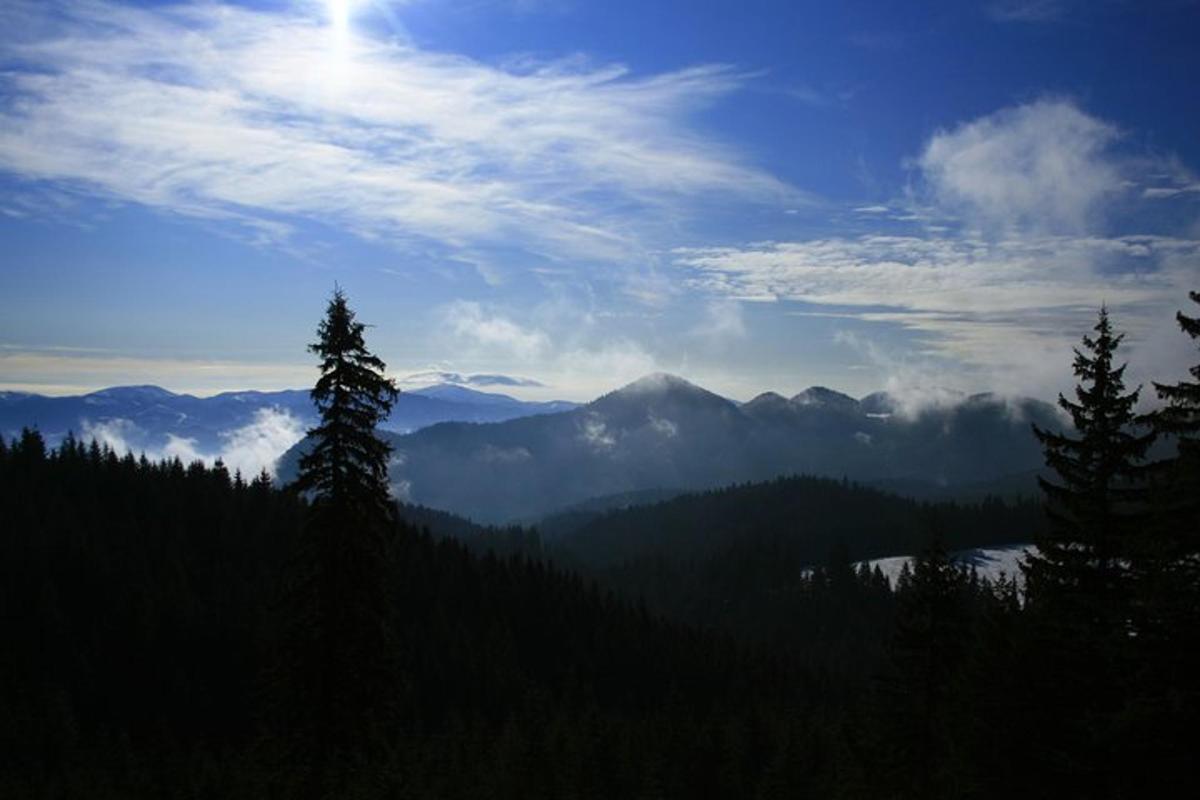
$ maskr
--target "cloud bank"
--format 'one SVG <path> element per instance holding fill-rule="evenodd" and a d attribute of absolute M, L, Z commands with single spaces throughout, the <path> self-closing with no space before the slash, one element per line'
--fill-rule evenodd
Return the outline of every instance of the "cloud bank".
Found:
<path fill-rule="evenodd" d="M 83 420 L 81 440 L 86 441 L 95 440 L 119 453 L 144 454 L 153 461 L 178 458 L 185 463 L 202 461 L 211 466 L 219 458 L 231 473 L 238 471 L 249 480 L 265 469 L 273 477 L 279 457 L 304 437 L 306 427 L 300 420 L 284 410 L 276 408 L 262 408 L 256 412 L 254 420 L 245 426 L 222 433 L 223 445 L 218 452 L 200 451 L 195 440 L 167 433 L 163 442 L 149 442 L 147 433 L 129 419 L 111 419 L 100 421 Z"/>
<path fill-rule="evenodd" d="M 1112 232 L 1107 218 L 1119 210 L 1126 228 L 1148 218 L 1137 205 L 1186 196 L 1194 178 L 1171 160 L 1130 155 L 1119 150 L 1120 131 L 1068 101 L 1042 100 L 994 113 L 933 135 L 914 161 L 918 180 L 901 214 L 879 205 L 868 210 L 904 232 L 761 242 L 730 246 L 677 248 L 672 254 L 688 285 L 706 295 L 748 301 L 788 301 L 827 308 L 826 315 L 903 328 L 915 336 L 916 346 L 901 358 L 883 356 L 889 349 L 876 346 L 872 362 L 881 367 L 889 385 L 912 383 L 905 375 L 919 374 L 928 387 L 935 379 L 961 384 L 965 370 L 974 373 L 976 387 L 1050 394 L 1068 381 L 1071 348 L 1094 323 L 1097 308 L 1107 302 L 1119 326 L 1130 333 L 1131 377 L 1169 379 L 1185 367 L 1185 348 L 1170 344 L 1174 314 L 1200 275 L 1200 224 L 1177 234 Z"/>

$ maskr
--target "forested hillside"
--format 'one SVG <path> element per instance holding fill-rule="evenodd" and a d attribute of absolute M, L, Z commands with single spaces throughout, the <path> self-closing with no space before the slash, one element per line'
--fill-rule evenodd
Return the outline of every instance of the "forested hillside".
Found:
<path fill-rule="evenodd" d="M 600 514 L 544 540 L 525 528 L 483 529 L 440 512 L 395 505 L 387 486 L 388 445 L 374 433 L 397 394 L 339 291 L 311 349 L 322 361 L 313 397 L 322 417 L 293 487 L 278 489 L 264 473 L 249 482 L 220 464 L 152 462 L 70 438 L 50 449 L 35 430 L 0 444 L 0 609 L 0 797 L 378 798 L 475 797 L 865 798 L 1174 797 L 1191 784 L 1200 690 L 1200 562 L 1196 559 L 1198 383 L 1159 385 L 1165 408 L 1142 418 L 1112 356 L 1121 342 L 1104 313 L 1076 356 L 1077 399 L 1060 398 L 1074 429 L 1033 428 L 1048 457 L 1044 522 L 1029 504 L 921 504 L 839 481 L 792 477 Z M 1038 548 L 1024 566 L 1025 592 L 1005 578 L 991 583 L 948 559 L 947 547 L 1031 539 Z M 895 580 L 852 561 L 919 545 L 922 552 Z M 1171 459 L 1143 463 L 1158 435 L 1178 440 Z M 1180 315 L 1183 330 L 1200 337 L 1200 323 Z M 442 528 L 436 537 L 404 518 Z"/>
<path fill-rule="evenodd" d="M 1102 767 L 1127 797 L 1156 775 L 1167 785 L 1186 765 L 1186 722 L 1197 709 L 1193 680 L 1180 676 L 1161 689 L 1130 672 L 1103 697 L 1061 690 L 1078 677 L 1018 605 L 1011 586 L 984 586 L 928 553 L 895 592 L 878 575 L 853 571 L 837 552 L 804 576 L 782 559 L 776 569 L 790 584 L 788 625 L 775 627 L 772 648 L 740 645 L 728 637 L 665 622 L 543 561 L 474 556 L 452 540 L 431 537 L 400 521 L 391 533 L 398 713 L 387 730 L 392 750 L 354 785 L 363 796 L 526 797 L 596 796 L 735 797 L 831 796 L 988 797 L 1061 786 Z M 0 793 L 12 797 L 263 797 L 300 792 L 287 760 L 289 731 L 278 723 L 279 637 L 288 626 L 280 586 L 308 506 L 260 478 L 249 483 L 201 465 L 153 464 L 72 442 L 48 453 L 35 433 L 0 447 L 0 486 L 5 514 L 0 565 L 6 648 L 3 658 Z M 710 573 L 699 600 L 717 610 L 753 586 L 725 583 Z M 1136 747 L 1139 761 L 1127 771 L 1104 754 Z M 744 567 L 729 556 L 720 560 L 732 575 Z"/>
<path fill-rule="evenodd" d="M 546 557 L 592 577 L 633 601 L 645 601 L 652 609 L 688 623 L 719 628 L 737 636 L 792 647 L 788 633 L 809 608 L 804 590 L 807 572 L 820 565 L 843 565 L 891 555 L 918 553 L 936 533 L 949 550 L 1031 542 L 1046 526 L 1041 504 L 1031 500 L 1007 502 L 992 497 L 975 504 L 923 503 L 842 481 L 809 477 L 793 477 L 677 497 L 657 504 L 589 514 L 578 512 L 545 520 L 536 539 L 518 537 L 514 530 L 483 530 L 473 536 L 474 547 L 491 540 L 502 551 L 524 541 L 541 547 Z"/>
<path fill-rule="evenodd" d="M 444 423 L 405 435 L 385 436 L 397 456 L 388 467 L 394 493 L 403 500 L 445 510 L 485 523 L 525 521 L 607 496 L 632 496 L 656 490 L 695 491 L 798 473 L 868 482 L 889 482 L 926 495 L 1025 474 L 1024 492 L 1037 492 L 1032 473 L 1042 465 L 1040 449 L 1029 428 L 1030 421 L 1053 426 L 1061 419 L 1051 406 L 1037 401 L 982 395 L 958 398 L 954 403 L 906 412 L 885 395 L 872 395 L 859 401 L 817 386 L 789 400 L 774 394 L 741 405 L 673 375 L 652 374 L 570 411 L 488 424 Z M 294 478 L 298 461 L 308 444 L 302 441 L 281 459 L 279 473 L 284 481 Z"/>

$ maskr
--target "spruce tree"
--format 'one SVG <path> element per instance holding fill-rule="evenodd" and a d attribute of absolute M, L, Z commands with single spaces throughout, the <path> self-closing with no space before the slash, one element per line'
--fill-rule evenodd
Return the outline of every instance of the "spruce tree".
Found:
<path fill-rule="evenodd" d="M 1188 369 L 1193 380 L 1154 385 L 1163 406 L 1148 416 L 1156 431 L 1176 447 L 1172 456 L 1153 465 L 1153 511 L 1140 557 L 1135 561 L 1137 646 L 1138 656 L 1132 693 L 1124 713 L 1144 773 L 1155 777 L 1161 787 L 1181 786 L 1193 761 L 1194 724 L 1200 713 L 1200 689 L 1195 676 L 1200 673 L 1200 362 Z M 1195 340 L 1200 338 L 1200 318 L 1177 312 L 1176 319 L 1182 331 Z M 1200 293 L 1190 292 L 1190 299 L 1200 304 Z"/>
<path fill-rule="evenodd" d="M 308 772 L 303 777 L 309 796 L 339 796 L 364 779 L 364 771 L 384 748 L 383 739 L 397 705 L 394 576 L 390 539 L 397 530 L 394 506 L 386 483 L 390 444 L 379 438 L 374 429 L 388 414 L 398 394 L 395 383 L 384 376 L 385 363 L 365 348 L 364 323 L 357 322 L 342 290 L 336 289 L 310 351 L 320 357 L 320 376 L 310 395 L 321 415 L 320 424 L 308 432 L 311 449 L 301 458 L 295 487 L 309 498 L 310 506 L 299 549 L 291 567 L 287 592 L 288 634 L 284 649 L 283 682 L 284 723 L 289 730 L 288 766 Z"/>
<path fill-rule="evenodd" d="M 314 494 L 317 505 L 334 507 L 343 513 L 352 511 L 382 518 L 392 514 L 387 481 L 387 465 L 391 446 L 376 435 L 375 427 L 386 418 L 399 394 L 395 383 L 384 375 L 386 364 L 366 348 L 363 334 L 366 326 L 356 320 L 343 292 L 338 288 L 329 302 L 325 318 L 318 327 L 318 341 L 309 345 L 309 351 L 320 358 L 320 377 L 310 395 L 321 416 L 321 424 L 307 432 L 314 446 L 300 461 L 296 489 Z"/>
<path fill-rule="evenodd" d="M 886 758 L 891 767 L 887 780 L 899 797 L 959 797 L 963 796 L 961 765 L 952 757 L 954 724 L 952 700 L 967 645 L 970 624 L 968 601 L 971 594 L 968 573 L 949 558 L 938 520 L 931 520 L 932 539 L 914 561 L 911 570 L 902 570 L 896 589 L 898 604 L 882 687 L 883 732 L 887 739 Z"/>
<path fill-rule="evenodd" d="M 1071 417 L 1076 435 L 1032 427 L 1044 449 L 1047 466 L 1057 473 L 1058 482 L 1039 477 L 1051 525 L 1036 540 L 1038 552 L 1029 556 L 1024 568 L 1031 603 L 1053 605 L 1089 626 L 1109 633 L 1126 622 L 1128 595 L 1128 558 L 1134 551 L 1145 517 L 1142 461 L 1155 435 L 1134 431 L 1139 388 L 1126 392 L 1123 377 L 1126 365 L 1115 366 L 1114 357 L 1125 335 L 1114 333 L 1106 307 L 1101 309 L 1093 337 L 1083 336 L 1083 350 L 1075 349 L 1074 374 L 1080 379 L 1073 402 L 1060 394 L 1058 404 Z"/>
<path fill-rule="evenodd" d="M 1177 449 L 1176 454 L 1163 465 L 1164 491 L 1157 497 L 1164 506 L 1165 522 L 1169 529 L 1164 555 L 1173 560 L 1195 558 L 1200 544 L 1200 362 L 1188 369 L 1193 381 L 1182 380 L 1173 384 L 1154 383 L 1157 395 L 1166 404 L 1150 417 L 1154 427 L 1162 436 L 1174 438 Z M 1190 317 L 1179 311 L 1175 316 L 1181 330 L 1193 339 L 1200 339 L 1200 317 Z M 1189 292 L 1191 301 L 1200 304 L 1200 292 Z"/>

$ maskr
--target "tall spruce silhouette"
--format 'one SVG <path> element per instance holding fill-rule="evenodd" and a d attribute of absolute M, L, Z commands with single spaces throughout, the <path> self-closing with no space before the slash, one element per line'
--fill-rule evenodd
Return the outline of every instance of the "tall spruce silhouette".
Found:
<path fill-rule="evenodd" d="M 1094 337 L 1082 337 L 1083 350 L 1075 349 L 1074 374 L 1080 379 L 1073 402 L 1059 394 L 1058 405 L 1071 416 L 1076 435 L 1032 427 L 1043 446 L 1047 465 L 1058 475 L 1058 482 L 1039 477 L 1039 483 L 1046 496 L 1050 526 L 1036 541 L 1039 553 L 1029 556 L 1025 569 L 1030 601 L 1056 603 L 1073 609 L 1103 628 L 1113 626 L 1124 612 L 1128 589 L 1126 560 L 1134 548 L 1145 514 L 1141 462 L 1155 437 L 1154 432 L 1138 433 L 1133 429 L 1138 418 L 1134 410 L 1141 388 L 1126 392 L 1123 377 L 1126 365 L 1116 366 L 1113 359 L 1125 335 L 1114 333 L 1106 308 L 1101 307 Z"/>
<path fill-rule="evenodd" d="M 1200 667 L 1200 625 L 1200 362 L 1188 369 L 1193 381 L 1182 380 L 1172 384 L 1153 383 L 1163 406 L 1148 416 L 1156 431 L 1177 446 L 1173 455 L 1155 465 L 1154 498 L 1155 510 L 1141 556 L 1137 561 L 1139 640 L 1149 655 L 1142 661 L 1157 668 L 1149 672 L 1144 682 L 1154 693 L 1164 686 L 1191 685 L 1191 689 L 1177 692 L 1171 703 L 1175 708 L 1200 708 L 1200 687 L 1193 681 L 1177 681 L 1178 676 L 1195 676 Z M 1200 317 L 1190 317 L 1179 311 L 1175 317 L 1182 331 L 1193 339 L 1200 339 Z M 1191 300 L 1200 304 L 1200 292 L 1189 292 Z"/>
<path fill-rule="evenodd" d="M 1154 414 L 1152 420 L 1157 431 L 1165 435 L 1175 437 L 1178 453 L 1166 463 L 1167 492 L 1160 497 L 1169 516 L 1169 524 L 1175 533 L 1170 544 L 1170 558 L 1195 556 L 1200 542 L 1200 486 L 1200 362 L 1188 369 L 1192 381 L 1182 380 L 1172 384 L 1154 383 L 1155 390 L 1165 405 Z M 1200 317 L 1190 317 L 1179 311 L 1176 318 L 1181 330 L 1194 340 L 1200 339 Z M 1189 292 L 1190 299 L 1200 305 L 1200 292 Z"/>
<path fill-rule="evenodd" d="M 310 395 L 321 416 L 321 424 L 307 432 L 315 445 L 300 461 L 296 488 L 315 495 L 315 505 L 336 508 L 341 511 L 389 517 L 392 512 L 387 483 L 387 462 L 391 446 L 375 434 L 375 427 L 387 417 L 399 393 L 394 381 L 385 377 L 386 363 L 367 350 L 363 336 L 366 326 L 356 320 L 343 292 L 338 287 L 329 302 L 325 318 L 318 327 L 318 341 L 309 345 L 309 351 L 320 357 L 320 377 Z"/>
<path fill-rule="evenodd" d="M 388 444 L 377 436 L 374 427 L 386 417 L 399 393 L 393 381 L 384 376 L 385 362 L 367 350 L 364 339 L 365 324 L 357 322 L 344 293 L 336 288 L 310 351 L 320 358 L 320 377 L 310 395 L 321 415 L 321 424 L 309 431 L 312 448 L 300 461 L 295 488 L 309 496 L 310 507 L 288 589 L 291 620 L 285 656 L 290 663 L 284 668 L 293 737 L 291 762 L 308 772 L 304 779 L 309 796 L 334 796 L 342 793 L 350 780 L 362 780 L 361 772 L 380 746 L 398 702 L 394 614 L 394 588 L 390 538 L 398 529 L 387 483 Z"/>

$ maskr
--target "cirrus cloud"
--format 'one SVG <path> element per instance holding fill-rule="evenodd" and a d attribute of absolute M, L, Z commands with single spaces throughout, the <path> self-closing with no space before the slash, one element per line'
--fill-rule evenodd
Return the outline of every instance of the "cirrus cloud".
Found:
<path fill-rule="evenodd" d="M 638 250 L 639 221 L 647 208 L 680 210 L 697 196 L 716 189 L 753 202 L 794 194 L 786 185 L 740 160 L 730 149 L 697 133 L 690 117 L 741 86 L 746 77 L 727 66 L 709 65 L 638 77 L 619 65 L 597 66 L 578 61 L 498 66 L 425 49 L 402 39 L 362 34 L 339 40 L 319 14 L 256 10 L 219 3 L 187 3 L 147 9 L 109 0 L 67 3 L 15 1 L 0 11 L 0 53 L 9 65 L 0 77 L 0 168 L 28 179 L 50 181 L 180 214 L 240 221 L 266 239 L 289 236 L 291 218 L 314 219 L 373 238 L 437 243 L 450 248 L 513 242 L 555 257 L 623 258 Z"/>

